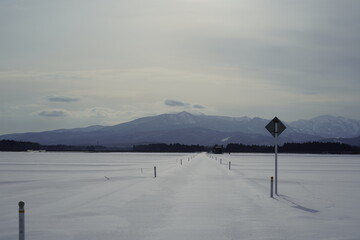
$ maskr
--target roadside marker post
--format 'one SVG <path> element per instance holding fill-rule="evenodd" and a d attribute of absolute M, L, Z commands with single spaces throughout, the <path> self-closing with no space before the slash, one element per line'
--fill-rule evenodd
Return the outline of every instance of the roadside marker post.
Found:
<path fill-rule="evenodd" d="M 231 170 L 231 161 L 229 161 L 229 170 Z"/>
<path fill-rule="evenodd" d="M 270 197 L 273 198 L 273 192 L 274 178 L 272 175 L 270 179 L 271 180 L 270 183 Z"/>
<path fill-rule="evenodd" d="M 19 240 L 25 240 L 25 211 L 24 207 L 25 203 L 22 201 L 21 201 L 18 203 L 19 207 Z"/>
<path fill-rule="evenodd" d="M 278 137 L 286 128 L 286 126 L 276 117 L 268 123 L 265 127 L 274 137 L 275 139 L 275 181 L 275 194 L 278 195 L 278 189 L 277 185 L 278 181 L 278 156 L 277 158 L 278 152 Z"/>
<path fill-rule="evenodd" d="M 157 177 L 156 166 L 154 166 L 154 178 L 156 178 Z"/>

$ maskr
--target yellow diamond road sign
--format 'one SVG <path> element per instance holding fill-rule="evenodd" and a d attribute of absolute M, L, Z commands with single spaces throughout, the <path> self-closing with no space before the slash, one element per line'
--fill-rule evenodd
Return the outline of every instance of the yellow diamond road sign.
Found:
<path fill-rule="evenodd" d="M 276 137 L 275 133 L 276 135 L 276 132 L 278 137 L 286 128 L 286 126 L 276 117 L 268 123 L 265 127 L 274 137 Z"/>

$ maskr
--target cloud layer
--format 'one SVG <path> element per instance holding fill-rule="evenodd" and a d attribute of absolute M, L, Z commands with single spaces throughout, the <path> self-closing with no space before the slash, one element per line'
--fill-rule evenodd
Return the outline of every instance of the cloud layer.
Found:
<path fill-rule="evenodd" d="M 360 67 L 360 2 L 355 0 L 305 0 L 299 1 L 237 0 L 210 1 L 159 0 L 155 3 L 147 1 L 104 0 L 53 1 L 39 0 L 35 1 L 0 1 L 0 29 L 2 33 L 0 48 L 0 124 L 7 126 L 3 133 L 75 127 L 97 124 L 112 124 L 131 120 L 139 117 L 173 111 L 196 110 L 209 114 L 271 118 L 276 115 L 285 120 L 293 120 L 328 114 L 360 119 L 360 111 L 353 111 L 360 105 Z"/>

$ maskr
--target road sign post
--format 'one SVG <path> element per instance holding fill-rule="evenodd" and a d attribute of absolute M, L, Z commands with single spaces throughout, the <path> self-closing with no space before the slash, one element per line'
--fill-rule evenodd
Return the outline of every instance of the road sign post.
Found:
<path fill-rule="evenodd" d="M 277 187 L 278 179 L 278 156 L 277 158 L 278 152 L 278 137 L 286 128 L 286 126 L 276 117 L 266 125 L 265 128 L 274 136 L 275 140 L 275 182 L 275 194 L 278 195 L 278 185 Z"/>
<path fill-rule="evenodd" d="M 278 124 L 279 123 L 275 122 L 275 194 L 278 195 L 277 189 L 278 183 Z"/>

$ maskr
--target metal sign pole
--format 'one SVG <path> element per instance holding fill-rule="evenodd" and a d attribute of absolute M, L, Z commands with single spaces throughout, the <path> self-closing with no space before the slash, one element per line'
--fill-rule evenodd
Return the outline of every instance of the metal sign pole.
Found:
<path fill-rule="evenodd" d="M 278 195 L 278 190 L 277 186 L 278 180 L 278 158 L 278 138 L 281 133 L 286 129 L 286 126 L 276 117 L 268 123 L 265 127 L 274 137 L 275 139 L 275 194 Z"/>
<path fill-rule="evenodd" d="M 278 195 L 277 189 L 278 177 L 278 161 L 277 157 L 278 153 L 278 124 L 279 123 L 275 122 L 275 194 Z"/>

